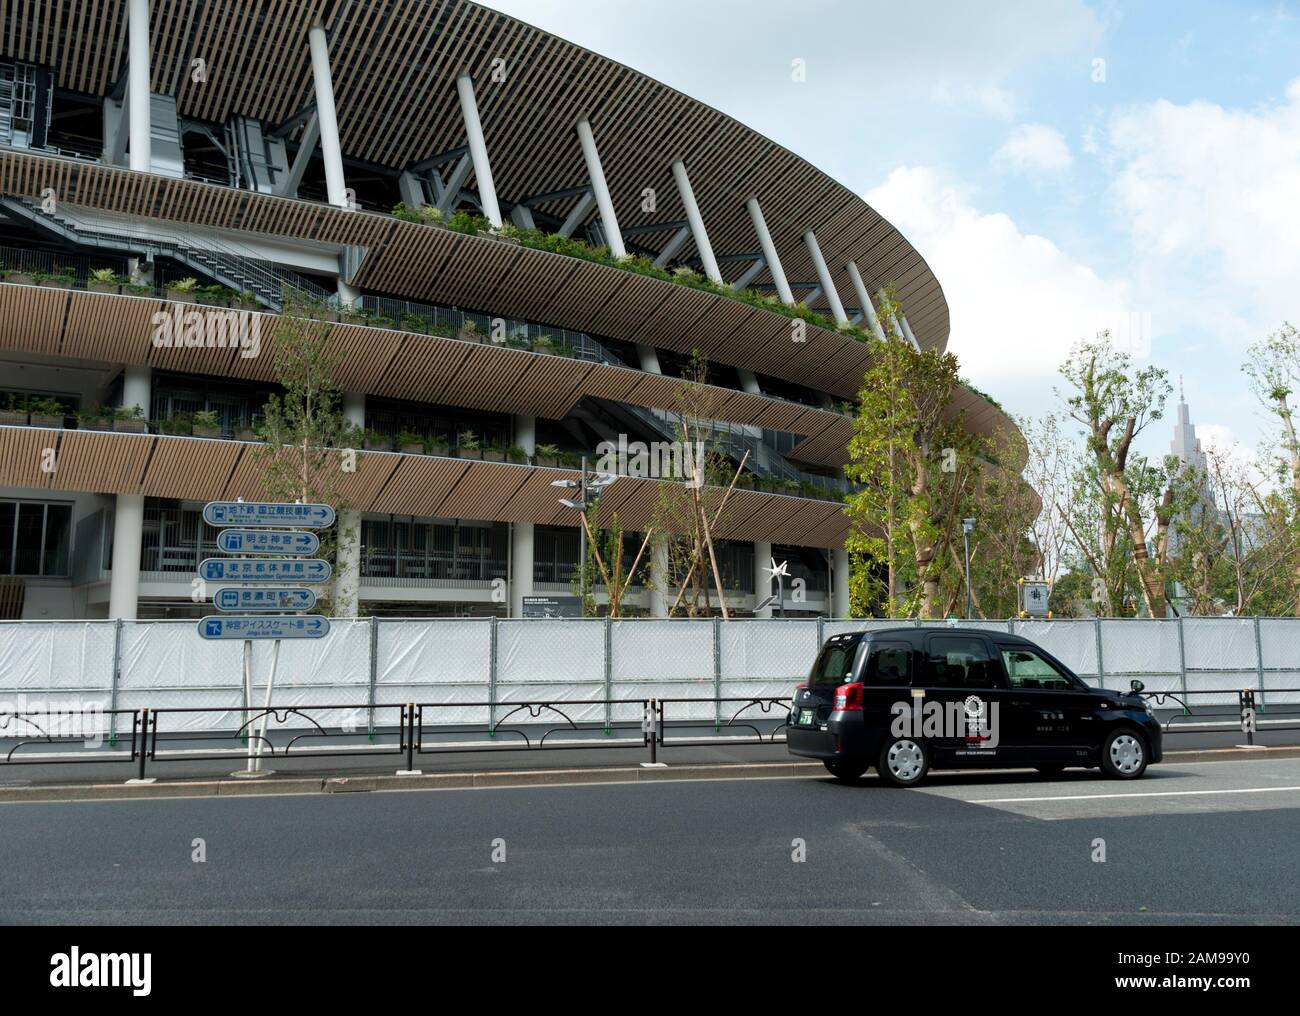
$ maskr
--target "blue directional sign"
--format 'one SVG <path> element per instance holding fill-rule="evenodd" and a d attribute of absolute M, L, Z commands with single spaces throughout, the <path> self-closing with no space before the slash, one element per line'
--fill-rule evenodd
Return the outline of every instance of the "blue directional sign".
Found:
<path fill-rule="evenodd" d="M 225 529 L 218 534 L 217 543 L 218 549 L 226 553 L 241 554 L 260 554 L 309 556 L 317 552 L 320 546 L 320 539 L 315 533 L 296 531 Z"/>
<path fill-rule="evenodd" d="M 314 639 L 323 637 L 329 633 L 330 628 L 329 619 L 319 615 L 301 616 L 220 616 L 204 618 L 197 623 L 197 631 L 201 638 L 208 640 Z"/>
<path fill-rule="evenodd" d="M 320 584 L 328 582 L 332 575 L 332 567 L 328 561 L 315 558 L 300 559 L 220 558 L 209 558 L 201 562 L 197 573 L 202 580 L 212 582 Z"/>
<path fill-rule="evenodd" d="M 315 529 L 326 528 L 334 524 L 336 516 L 334 509 L 328 505 L 219 501 L 206 504 L 202 514 L 206 523 L 217 528 L 239 526 L 292 526 Z"/>
<path fill-rule="evenodd" d="M 316 605 L 317 597 L 314 591 L 305 587 L 235 588 L 226 587 L 215 590 L 212 598 L 214 606 L 219 610 L 227 612 L 271 612 L 308 611 Z"/>

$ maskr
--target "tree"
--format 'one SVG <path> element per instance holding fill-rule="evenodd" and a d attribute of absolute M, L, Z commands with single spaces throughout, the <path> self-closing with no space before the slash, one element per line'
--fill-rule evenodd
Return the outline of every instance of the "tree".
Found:
<path fill-rule="evenodd" d="M 1285 456 L 1286 480 L 1285 491 L 1276 507 L 1282 509 L 1287 520 L 1286 528 L 1292 532 L 1300 528 L 1300 441 L 1289 401 L 1300 378 L 1300 333 L 1287 321 L 1280 329 L 1249 349 L 1249 359 L 1243 368 L 1250 380 L 1253 391 L 1262 404 L 1279 419 L 1281 427 L 1281 446 Z M 1294 594 L 1288 612 L 1300 617 L 1300 558 L 1292 558 L 1291 567 Z"/>
<path fill-rule="evenodd" d="M 676 394 L 674 420 L 678 450 L 675 460 L 687 465 L 688 476 L 660 481 L 652 528 L 656 534 L 655 551 L 666 559 L 669 588 L 663 591 L 671 618 L 682 605 L 690 618 L 711 616 L 709 582 L 711 578 L 723 619 L 729 617 L 723 578 L 719 568 L 713 534 L 725 527 L 726 510 L 749 455 L 745 452 L 737 466 L 719 449 L 715 431 L 709 424 L 713 393 L 709 392 L 707 362 L 697 349 L 692 355 Z"/>
<path fill-rule="evenodd" d="M 274 375 L 284 393 L 271 396 L 264 406 L 260 432 L 265 443 L 256 450 L 264 494 L 270 501 L 330 504 L 339 513 L 340 525 L 322 532 L 318 556 L 337 560 L 355 544 L 355 526 L 344 526 L 343 517 L 349 506 L 342 490 L 349 463 L 343 450 L 357 444 L 355 430 L 341 412 L 342 393 L 333 378 L 342 354 L 330 345 L 330 333 L 323 323 L 299 319 L 283 319 L 276 325 L 272 345 Z M 342 568 L 330 593 L 323 598 L 326 613 L 350 594 L 340 586 Z"/>
<path fill-rule="evenodd" d="M 1098 496 L 1095 506 L 1100 517 L 1109 580 L 1117 565 L 1113 557 L 1121 532 L 1126 536 L 1141 595 L 1151 617 L 1166 615 L 1165 571 L 1170 523 L 1175 509 L 1169 469 L 1155 466 L 1134 451 L 1134 442 L 1151 423 L 1160 419 L 1170 390 L 1165 371 L 1153 365 L 1134 371 L 1129 356 L 1115 348 L 1108 333 L 1100 333 L 1096 339 L 1077 344 L 1059 371 L 1074 391 L 1064 396 L 1071 418 L 1083 426 L 1091 467 L 1085 478 Z M 1081 546 L 1087 544 L 1076 528 L 1075 535 Z"/>
<path fill-rule="evenodd" d="M 1067 567 L 1066 557 L 1072 540 L 1067 522 L 1073 511 L 1074 484 L 1072 478 L 1080 450 L 1077 445 L 1064 431 L 1058 415 L 1050 414 L 1039 420 L 1023 417 L 1017 418 L 1017 424 L 1026 442 L 1028 453 L 1023 476 L 1026 484 L 1041 498 L 1041 508 L 1029 527 L 1029 538 L 1034 547 L 1035 561 L 1032 571 L 1038 577 L 1054 583 Z"/>
<path fill-rule="evenodd" d="M 599 614 L 594 591 L 598 582 L 605 587 L 608 603 L 608 615 L 613 618 L 622 618 L 622 604 L 627 592 L 642 572 L 642 564 L 654 530 L 647 530 L 630 566 L 624 572 L 624 553 L 627 536 L 619 523 L 617 513 L 611 513 L 609 520 L 602 524 L 598 497 L 579 518 L 586 533 L 587 562 L 580 562 L 580 573 L 574 577 L 573 586 L 584 591 L 583 614 L 589 617 Z"/>
<path fill-rule="evenodd" d="M 948 605 L 943 594 L 943 576 L 953 567 L 952 550 L 961 546 L 960 511 L 974 489 L 977 442 L 951 408 L 960 381 L 956 356 L 934 350 L 919 352 L 901 337 L 893 324 L 899 309 L 890 289 L 881 299 L 880 317 L 891 325 L 885 341 L 873 347 L 875 356 L 864 378 L 846 474 L 862 488 L 847 498 L 847 513 L 854 524 L 845 545 L 866 566 L 855 569 L 849 582 L 854 614 L 870 613 L 875 603 L 882 602 L 887 615 L 938 616 Z M 912 595 L 902 596 L 902 581 L 912 579 Z"/>

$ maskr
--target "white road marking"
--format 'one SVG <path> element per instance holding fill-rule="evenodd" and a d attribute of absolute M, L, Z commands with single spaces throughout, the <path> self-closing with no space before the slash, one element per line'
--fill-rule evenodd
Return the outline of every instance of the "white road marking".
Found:
<path fill-rule="evenodd" d="M 1157 792 L 1121 794 L 1077 795 L 1070 796 L 978 799 L 967 802 L 975 804 L 995 804 L 1032 803 L 1060 801 L 1109 800 L 1113 799 L 1171 797 L 1300 791 L 1300 786 L 1277 787 Z"/>

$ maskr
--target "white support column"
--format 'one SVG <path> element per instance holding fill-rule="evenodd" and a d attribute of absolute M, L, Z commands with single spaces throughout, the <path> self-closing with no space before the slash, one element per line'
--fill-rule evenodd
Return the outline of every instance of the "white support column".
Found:
<path fill-rule="evenodd" d="M 118 494 L 115 503 L 109 608 L 109 618 L 135 619 L 138 615 L 139 580 L 143 525 L 144 499 L 142 495 Z M 147 420 L 151 405 L 151 368 L 139 366 L 127 366 L 125 370 L 122 403 L 124 407 L 138 406 Z"/>
<path fill-rule="evenodd" d="M 132 171 L 150 172 L 152 167 L 151 101 L 150 86 L 150 51 L 149 0 L 130 0 L 128 15 L 128 54 L 127 115 L 129 123 L 129 166 Z"/>
<path fill-rule="evenodd" d="M 835 548 L 833 552 L 833 616 L 837 618 L 850 618 L 849 568 L 849 554 L 844 548 Z"/>
<path fill-rule="evenodd" d="M 750 197 L 746 203 L 764 258 L 770 270 L 780 299 L 787 305 L 794 305 L 795 301 L 758 201 L 756 197 Z"/>
<path fill-rule="evenodd" d="M 709 238 L 684 164 L 680 159 L 672 163 L 672 172 L 685 208 L 687 220 L 701 260 L 706 276 L 715 283 L 722 283 L 722 276 Z"/>
<path fill-rule="evenodd" d="M 591 192 L 587 191 L 580 196 L 576 204 L 557 231 L 557 235 L 568 238 L 586 222 L 596 204 L 595 198 Z"/>
<path fill-rule="evenodd" d="M 760 603 L 773 593 L 773 580 L 766 570 L 770 567 L 772 556 L 772 544 L 768 542 L 754 542 L 754 574 L 755 604 Z M 767 607 L 755 610 L 755 618 L 769 619 L 773 618 L 773 606 L 769 604 Z"/>
<path fill-rule="evenodd" d="M 758 395 L 762 395 L 763 391 L 756 378 L 753 372 L 744 368 L 737 368 L 738 376 L 744 391 L 750 394 Z"/>
<path fill-rule="evenodd" d="M 816 270 L 821 289 L 826 297 L 835 321 L 840 325 L 848 325 L 848 318 L 835 286 L 829 269 L 813 231 L 809 230 L 804 233 L 804 241 Z"/>
<path fill-rule="evenodd" d="M 616 258 L 626 257 L 626 251 L 614 207 L 589 121 L 584 119 L 577 123 L 576 127 L 593 192 L 600 212 L 602 226 L 610 252 Z"/>
<path fill-rule="evenodd" d="M 456 83 L 480 201 L 484 214 L 496 229 L 503 224 L 475 95 L 472 78 L 467 74 L 460 74 Z"/>
<path fill-rule="evenodd" d="M 326 33 L 322 25 L 316 25 L 309 30 L 309 42 L 316 101 L 316 116 L 320 138 L 321 152 L 325 170 L 328 202 L 343 209 L 349 207 L 344 176 Z"/>
<path fill-rule="evenodd" d="M 531 523 L 512 523 L 509 617 L 523 617 L 523 598 L 534 593 L 535 526 Z M 536 452 L 536 419 L 532 416 L 519 415 L 514 417 L 515 444 L 531 457 Z"/>
<path fill-rule="evenodd" d="M 921 348 L 918 341 L 914 335 L 906 318 L 905 314 L 900 312 L 898 316 L 904 336 L 917 352 L 921 352 Z"/>
<path fill-rule="evenodd" d="M 334 617 L 351 618 L 359 616 L 360 565 L 361 555 L 361 513 L 349 510 L 339 512 L 337 524 L 338 540 L 336 551 L 337 569 L 333 584 L 333 601 Z M 364 429 L 366 417 L 366 397 L 364 393 L 345 392 L 343 398 L 343 415 L 348 422 L 359 428 Z"/>
<path fill-rule="evenodd" d="M 846 268 L 863 316 L 869 323 L 871 330 L 879 340 L 884 341 L 885 336 L 869 294 L 866 288 L 858 267 L 855 262 L 849 261 Z"/>

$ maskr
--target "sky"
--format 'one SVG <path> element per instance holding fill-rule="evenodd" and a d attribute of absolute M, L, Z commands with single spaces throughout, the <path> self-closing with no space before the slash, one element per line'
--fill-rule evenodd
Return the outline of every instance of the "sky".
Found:
<path fill-rule="evenodd" d="M 1074 343 L 1106 327 L 1137 361 L 1166 368 L 1176 393 L 1180 377 L 1202 442 L 1249 452 L 1274 431 L 1240 371 L 1248 346 L 1289 320 L 1300 324 L 1300 0 L 977 0 L 532 0 L 485 0 L 495 8 L 613 58 L 717 107 L 799 154 L 860 195 L 898 227 L 927 260 L 944 288 L 953 321 L 949 347 L 961 359 L 963 374 L 1014 413 L 1035 416 L 1059 409 L 1057 369 Z M 1149 455 L 1166 454 L 1175 416 L 1173 404 L 1143 441 Z M 804 61 L 806 81 L 792 80 L 795 60 Z"/>

